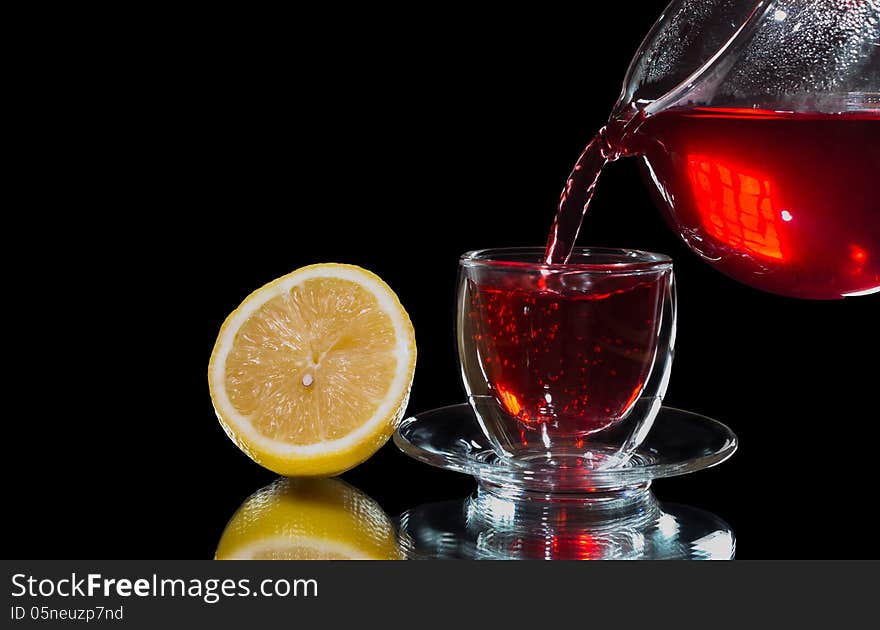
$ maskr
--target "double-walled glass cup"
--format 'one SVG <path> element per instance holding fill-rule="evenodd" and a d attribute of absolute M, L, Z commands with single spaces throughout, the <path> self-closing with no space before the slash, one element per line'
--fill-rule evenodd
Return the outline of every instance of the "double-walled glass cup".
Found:
<path fill-rule="evenodd" d="M 544 248 L 510 248 L 467 252 L 460 260 L 457 331 L 460 362 L 465 389 L 482 429 L 500 456 L 523 461 L 539 461 L 565 467 L 600 469 L 624 465 L 646 436 L 660 408 L 668 382 L 673 355 L 676 324 L 675 292 L 671 259 L 663 255 L 624 249 L 576 248 L 567 264 L 549 266 L 543 263 Z"/>

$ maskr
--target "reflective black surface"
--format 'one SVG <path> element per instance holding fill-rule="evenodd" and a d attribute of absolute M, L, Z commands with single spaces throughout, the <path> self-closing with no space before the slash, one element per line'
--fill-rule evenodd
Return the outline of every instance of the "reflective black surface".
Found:
<path fill-rule="evenodd" d="M 79 74 L 63 113 L 44 117 L 57 129 L 36 141 L 30 187 L 35 197 L 22 215 L 23 228 L 5 233 L 25 251 L 7 270 L 7 367 L 17 375 L 6 387 L 5 457 L 6 557 L 211 558 L 227 522 L 244 499 L 276 478 L 240 453 L 217 424 L 208 395 L 207 362 L 220 323 L 252 289 L 299 266 L 328 260 L 358 264 L 376 272 L 394 288 L 413 319 L 420 353 L 409 412 L 463 402 L 453 334 L 456 260 L 466 249 L 543 244 L 563 180 L 579 151 L 607 116 L 632 53 L 664 3 L 651 1 L 622 14 L 619 8 L 576 15 L 450 15 L 438 17 L 437 33 L 416 29 L 379 38 L 373 29 L 335 22 L 326 31 L 327 46 L 352 53 L 331 58 L 268 38 L 240 45 L 227 38 L 155 58 L 125 99 L 109 88 L 108 76 L 133 76 L 130 66 Z M 874 483 L 874 452 L 880 433 L 875 390 L 880 362 L 880 296 L 810 303 L 759 293 L 716 273 L 687 250 L 663 223 L 632 161 L 622 161 L 604 175 L 579 243 L 661 251 L 673 256 L 680 300 L 678 344 L 666 403 L 728 423 L 741 441 L 737 454 L 719 467 L 652 485 L 658 500 L 691 505 L 722 517 L 737 534 L 737 558 L 877 557 L 876 549 L 849 541 Z M 475 488 L 472 479 L 414 462 L 389 443 L 371 460 L 342 476 L 393 517 L 419 505 L 461 499 Z"/>

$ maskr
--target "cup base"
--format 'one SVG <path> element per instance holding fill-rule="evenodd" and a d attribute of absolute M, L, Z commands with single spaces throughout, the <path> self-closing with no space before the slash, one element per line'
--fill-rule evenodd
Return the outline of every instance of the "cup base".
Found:
<path fill-rule="evenodd" d="M 493 396 L 468 396 L 468 401 L 486 438 L 499 456 L 510 461 L 514 465 L 546 465 L 573 472 L 580 470 L 591 471 L 605 470 L 627 466 L 638 444 L 650 428 L 662 404 L 659 398 L 643 398 L 636 401 L 625 418 L 615 419 L 601 434 L 564 436 L 556 434 L 550 438 L 543 427 L 526 427 L 521 421 L 502 410 Z"/>
<path fill-rule="evenodd" d="M 571 469 L 600 470 L 624 466 L 629 458 L 621 455 L 618 450 L 600 446 L 577 449 L 540 449 L 530 450 L 526 448 L 512 454 L 508 457 L 515 463 L 520 462 L 527 464 L 539 464 L 557 467 L 562 470 Z"/>

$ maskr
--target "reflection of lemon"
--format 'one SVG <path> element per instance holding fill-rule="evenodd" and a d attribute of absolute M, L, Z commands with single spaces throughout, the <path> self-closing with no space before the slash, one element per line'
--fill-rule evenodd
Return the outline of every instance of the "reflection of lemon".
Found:
<path fill-rule="evenodd" d="M 393 526 L 378 504 L 362 492 L 338 479 L 281 479 L 250 496 L 236 512 L 225 528 L 215 554 L 215 559 L 375 559 L 400 559 Z"/>
<path fill-rule="evenodd" d="M 334 475 L 365 461 L 387 441 L 405 410 L 415 366 L 416 350 L 413 326 L 393 291 L 375 274 L 353 265 L 323 264 L 301 268 L 254 291 L 223 323 L 209 363 L 210 392 L 218 418 L 231 439 L 256 462 L 283 475 Z"/>

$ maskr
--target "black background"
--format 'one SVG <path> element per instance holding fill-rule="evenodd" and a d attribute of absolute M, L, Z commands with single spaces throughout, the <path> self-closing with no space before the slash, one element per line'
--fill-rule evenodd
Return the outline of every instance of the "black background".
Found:
<path fill-rule="evenodd" d="M 5 236 L 27 252 L 7 268 L 13 320 L 6 366 L 20 376 L 7 384 L 5 557 L 210 558 L 226 522 L 244 499 L 276 477 L 244 456 L 221 431 L 212 411 L 206 379 L 208 358 L 221 322 L 251 290 L 302 265 L 332 261 L 359 264 L 379 274 L 393 287 L 412 317 L 420 350 L 410 412 L 463 401 L 452 331 L 457 256 L 472 248 L 543 244 L 559 191 L 571 164 L 610 111 L 631 55 L 664 4 L 655 0 L 601 10 L 590 2 L 578 13 L 453 10 L 449 7 L 357 15 L 340 10 L 333 20 L 205 15 L 136 38 L 123 28 L 100 45 L 87 39 L 43 67 L 51 98 L 38 104 L 31 145 L 17 162 L 29 178 L 22 228 Z M 770 295 L 737 284 L 702 263 L 666 228 L 631 160 L 608 168 L 578 243 L 633 247 L 672 254 L 679 285 L 679 341 L 667 403 L 718 418 L 738 432 L 742 446 L 732 460 L 714 469 L 654 484 L 658 498 L 702 507 L 726 519 L 737 533 L 739 558 L 876 558 L 867 511 L 873 498 L 877 429 L 878 296 L 809 303 Z M 474 487 L 471 479 L 412 462 L 390 444 L 344 478 L 377 500 L 391 517 L 422 503 L 462 497 Z"/>

